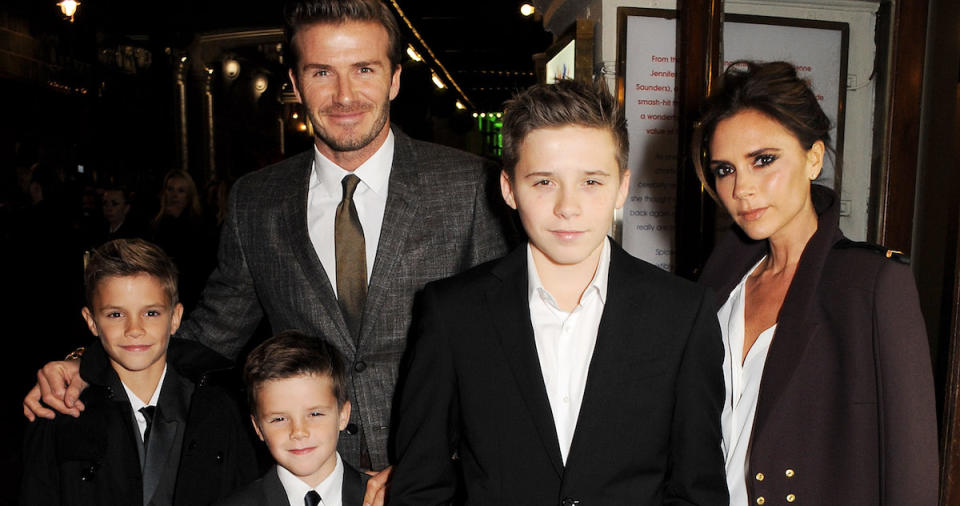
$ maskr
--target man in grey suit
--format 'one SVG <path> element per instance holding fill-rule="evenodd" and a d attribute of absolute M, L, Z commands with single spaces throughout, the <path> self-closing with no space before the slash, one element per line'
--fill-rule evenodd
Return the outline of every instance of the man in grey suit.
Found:
<path fill-rule="evenodd" d="M 264 315 L 275 333 L 291 328 L 326 337 L 348 360 L 354 404 L 351 421 L 340 442 L 341 455 L 356 466 L 379 471 L 388 465 L 387 444 L 391 405 L 400 357 L 405 347 L 415 293 L 430 281 L 443 278 L 502 255 L 506 250 L 504 236 L 485 189 L 494 168 L 480 158 L 459 151 L 410 139 L 389 124 L 389 104 L 399 90 L 401 35 L 392 14 L 379 0 L 316 0 L 298 2 L 287 11 L 286 30 L 291 57 L 290 79 L 316 133 L 315 148 L 237 180 L 229 199 L 228 216 L 222 228 L 218 266 L 207 282 L 200 304 L 181 327 L 176 337 L 196 340 L 231 358 L 238 356 Z M 75 362 L 56 362 L 46 365 L 37 384 L 24 401 L 25 415 L 54 416 L 39 400 L 61 412 L 79 415 Z M 170 357 L 188 362 L 191 357 Z"/>

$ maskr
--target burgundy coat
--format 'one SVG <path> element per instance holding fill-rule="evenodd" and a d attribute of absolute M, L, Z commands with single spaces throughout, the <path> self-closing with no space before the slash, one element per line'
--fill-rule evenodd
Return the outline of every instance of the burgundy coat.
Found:
<path fill-rule="evenodd" d="M 814 204 L 819 215 L 818 229 L 806 246 L 780 312 L 777 328 L 764 367 L 746 471 L 749 504 L 877 505 L 935 505 L 937 500 L 938 456 L 934 393 L 929 348 L 912 272 L 902 259 L 879 247 L 847 240 L 838 228 L 839 200 L 832 190 L 812 184 Z M 767 241 L 750 241 L 736 228 L 717 244 L 699 281 L 716 291 L 718 304 L 722 304 L 747 271 L 767 252 Z"/>

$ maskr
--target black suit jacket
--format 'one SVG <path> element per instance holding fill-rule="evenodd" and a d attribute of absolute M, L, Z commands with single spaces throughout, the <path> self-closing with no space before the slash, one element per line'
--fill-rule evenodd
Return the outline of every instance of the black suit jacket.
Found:
<path fill-rule="evenodd" d="M 289 506 L 286 493 L 279 478 L 277 466 L 273 466 L 265 475 L 234 493 L 225 499 L 218 502 L 215 506 Z M 361 506 L 366 486 L 369 476 L 357 470 L 344 461 L 344 469 L 342 489 L 342 506 Z"/>
<path fill-rule="evenodd" d="M 391 506 L 441 504 L 453 499 L 458 480 L 452 455 L 461 461 L 466 504 L 529 505 L 578 504 L 588 506 L 683 504 L 727 504 L 719 420 L 723 397 L 722 348 L 712 300 L 702 289 L 632 257 L 613 243 L 607 295 L 573 441 L 564 467 L 539 363 L 528 307 L 528 282 L 525 246 L 501 260 L 480 266 L 460 276 L 427 285 L 399 401 L 396 442 L 398 458 L 390 490 Z"/>

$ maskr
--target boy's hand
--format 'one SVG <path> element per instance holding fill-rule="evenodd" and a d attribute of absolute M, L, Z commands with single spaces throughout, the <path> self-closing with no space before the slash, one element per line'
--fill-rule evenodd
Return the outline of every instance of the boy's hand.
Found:
<path fill-rule="evenodd" d="M 37 383 L 28 393 L 24 399 L 23 404 L 24 416 L 32 422 L 38 417 L 53 419 L 57 412 L 77 417 L 84 408 L 83 402 L 78 400 L 80 394 L 88 385 L 79 375 L 80 360 L 48 362 L 37 374 Z M 44 404 L 54 409 L 48 409 Z"/>
<path fill-rule="evenodd" d="M 363 501 L 363 506 L 384 506 L 387 485 L 388 485 L 392 471 L 392 466 L 389 466 L 379 472 L 368 471 L 367 473 L 372 477 L 367 481 L 366 489 Z"/>

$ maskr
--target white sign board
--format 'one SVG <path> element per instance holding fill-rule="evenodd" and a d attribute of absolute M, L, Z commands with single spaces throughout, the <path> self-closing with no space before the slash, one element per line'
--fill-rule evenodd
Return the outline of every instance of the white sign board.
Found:
<path fill-rule="evenodd" d="M 628 123 L 630 143 L 629 165 L 631 172 L 630 194 L 622 214 L 622 245 L 631 254 L 667 270 L 673 270 L 675 258 L 677 171 L 677 129 L 675 84 L 676 54 L 676 21 L 673 17 L 627 15 L 625 25 L 626 53 L 621 71 L 623 82 L 625 112 Z M 724 26 L 725 59 L 727 63 L 742 59 L 767 61 L 784 60 L 797 66 L 801 76 L 809 80 L 831 122 L 837 127 L 840 96 L 840 80 L 844 73 L 843 61 L 844 32 L 840 30 L 727 21 Z M 820 183 L 836 188 L 834 164 L 831 158 L 825 165 Z M 836 142 L 837 128 L 833 129 L 830 137 Z M 757 18 L 768 21 L 773 18 Z"/>

